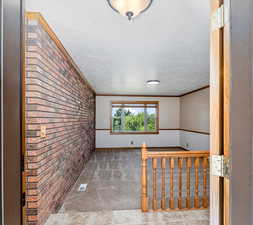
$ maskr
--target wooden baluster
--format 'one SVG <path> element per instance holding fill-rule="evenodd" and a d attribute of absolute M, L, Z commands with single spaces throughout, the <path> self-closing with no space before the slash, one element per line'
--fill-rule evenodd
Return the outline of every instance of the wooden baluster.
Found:
<path fill-rule="evenodd" d="M 204 157 L 203 160 L 203 165 L 202 163 L 203 169 L 203 198 L 202 203 L 204 208 L 207 208 L 208 207 L 207 198 L 208 200 L 207 195 L 207 172 L 208 162 L 208 158 Z"/>
<path fill-rule="evenodd" d="M 199 208 L 199 188 L 198 190 L 199 182 L 198 172 L 199 168 L 199 158 L 196 158 L 195 161 L 194 165 L 195 169 L 195 189 L 194 204 L 194 208 Z"/>
<path fill-rule="evenodd" d="M 157 159 L 155 158 L 152 159 L 153 176 L 153 210 L 157 210 Z"/>
<path fill-rule="evenodd" d="M 141 156 L 142 161 L 141 164 L 141 198 L 141 206 L 142 212 L 147 212 L 148 210 L 148 201 L 147 184 L 148 181 L 147 176 L 147 152 L 147 147 L 145 143 L 142 145 Z"/>
<path fill-rule="evenodd" d="M 174 209 L 174 169 L 175 165 L 174 158 L 171 158 L 170 161 L 170 196 L 169 205 L 170 209 Z"/>
<path fill-rule="evenodd" d="M 191 158 L 187 158 L 186 160 L 187 166 L 187 191 L 186 204 L 186 208 L 189 209 L 191 208 L 191 202 L 190 191 L 191 183 L 190 185 L 191 175 L 191 171 L 192 163 Z"/>
<path fill-rule="evenodd" d="M 184 159 L 180 158 L 178 160 L 178 208 L 181 209 L 182 209 L 182 172 L 183 164 L 183 160 Z"/>
<path fill-rule="evenodd" d="M 161 207 L 164 211 L 166 208 L 166 200 L 165 185 L 165 173 L 166 163 L 166 159 L 164 158 L 162 158 L 161 161 L 162 177 L 162 182 L 161 189 L 162 187 L 161 202 Z"/>

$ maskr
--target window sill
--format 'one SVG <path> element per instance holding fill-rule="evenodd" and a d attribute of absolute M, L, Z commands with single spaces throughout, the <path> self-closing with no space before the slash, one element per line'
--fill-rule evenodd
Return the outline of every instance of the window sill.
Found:
<path fill-rule="evenodd" d="M 159 133 L 159 131 L 153 132 L 112 132 L 111 130 L 110 134 L 113 135 L 158 135 Z"/>

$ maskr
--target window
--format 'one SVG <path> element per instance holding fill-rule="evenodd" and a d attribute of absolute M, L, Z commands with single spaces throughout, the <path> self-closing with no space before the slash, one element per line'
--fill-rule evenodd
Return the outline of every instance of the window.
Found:
<path fill-rule="evenodd" d="M 112 102 L 111 128 L 111 133 L 114 134 L 158 134 L 158 122 L 159 102 Z"/>

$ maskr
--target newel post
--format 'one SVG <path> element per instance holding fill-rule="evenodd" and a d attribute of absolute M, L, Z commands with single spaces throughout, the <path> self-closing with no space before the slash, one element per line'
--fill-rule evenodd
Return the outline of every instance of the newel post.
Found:
<path fill-rule="evenodd" d="M 144 142 L 141 149 L 141 208 L 142 212 L 147 212 L 148 210 L 148 201 L 147 184 L 147 146 Z"/>

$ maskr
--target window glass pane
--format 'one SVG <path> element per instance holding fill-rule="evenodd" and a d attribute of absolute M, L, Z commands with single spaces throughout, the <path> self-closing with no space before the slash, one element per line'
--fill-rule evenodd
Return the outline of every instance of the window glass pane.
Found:
<path fill-rule="evenodd" d="M 127 112 L 125 115 L 125 131 L 128 132 L 133 132 L 140 131 L 144 132 L 144 108 L 125 108 L 126 112 Z"/>
<path fill-rule="evenodd" d="M 157 104 L 147 104 L 147 107 L 157 107 Z"/>
<path fill-rule="evenodd" d="M 155 132 L 156 130 L 156 109 L 154 108 L 147 108 L 147 131 L 150 132 Z"/>
<path fill-rule="evenodd" d="M 118 104 L 113 104 L 112 111 L 112 131 L 115 132 L 127 132 L 125 133 L 132 132 L 156 132 L 157 130 L 157 126 L 156 122 L 157 114 L 156 116 L 157 110 L 157 104 L 143 104 L 139 103 L 135 104 L 131 104 L 117 103 Z M 121 106 L 124 104 L 124 107 Z"/>
<path fill-rule="evenodd" d="M 116 132 L 117 132 L 121 131 L 122 127 L 121 117 L 123 109 L 121 108 L 112 108 L 112 130 Z"/>

